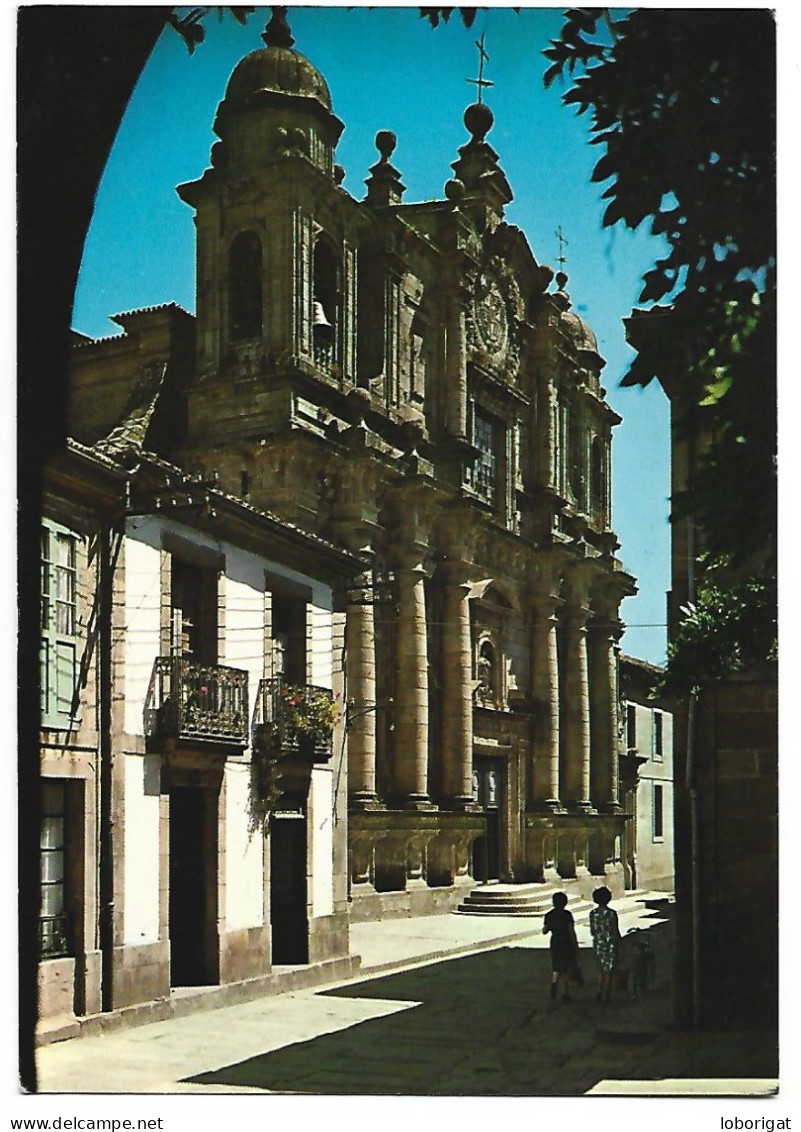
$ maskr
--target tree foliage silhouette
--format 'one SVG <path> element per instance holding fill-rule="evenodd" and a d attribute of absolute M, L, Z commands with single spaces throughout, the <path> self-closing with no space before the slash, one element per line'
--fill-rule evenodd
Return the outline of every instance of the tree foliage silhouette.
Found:
<path fill-rule="evenodd" d="M 591 143 L 601 150 L 592 179 L 604 185 L 604 226 L 649 224 L 652 233 L 663 238 L 666 252 L 643 278 L 639 309 L 626 320 L 628 340 L 637 352 L 621 384 L 645 386 L 657 377 L 671 399 L 681 438 L 697 445 L 697 470 L 685 494 L 673 497 L 673 520 L 692 514 L 701 526 L 707 577 L 670 646 L 668 685 L 682 691 L 772 656 L 775 637 L 776 539 L 775 154 L 775 26 L 767 10 L 636 10 L 620 18 L 598 8 L 567 10 L 559 37 L 543 52 L 550 64 L 543 77 L 547 87 L 557 78 L 573 77 L 562 101 L 591 117 Z M 720 661 L 704 671 L 697 645 L 699 625 L 707 636 Z M 731 601 L 720 600 L 731 587 Z"/>

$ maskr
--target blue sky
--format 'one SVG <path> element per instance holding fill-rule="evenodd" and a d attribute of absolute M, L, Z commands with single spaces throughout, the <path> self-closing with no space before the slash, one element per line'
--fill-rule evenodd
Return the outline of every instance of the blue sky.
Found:
<path fill-rule="evenodd" d="M 588 146 L 589 122 L 561 104 L 559 83 L 544 91 L 542 50 L 560 29 L 562 8 L 511 9 L 494 7 L 479 13 L 473 29 L 465 29 L 457 17 L 433 30 L 413 9 L 323 7 L 289 8 L 295 46 L 321 70 L 331 89 L 334 111 L 346 124 L 336 157 L 346 170 L 345 189 L 362 200 L 368 168 L 379 158 L 373 140 L 378 129 L 392 129 L 399 139 L 392 159 L 407 187 L 405 202 L 441 198 L 459 147 L 469 139 L 461 118 L 477 89 L 465 80 L 478 74 L 476 40 L 484 30 L 489 58 L 484 76 L 495 84 L 484 97 L 496 117 L 489 139 L 516 195 L 505 216 L 526 233 L 538 261 L 556 267 L 558 226 L 566 237 L 567 288 L 576 310 L 593 326 L 607 364 L 602 377 L 611 404 L 625 420 L 616 430 L 613 446 L 613 520 L 625 567 L 638 578 L 639 595 L 623 602 L 624 652 L 658 663 L 665 659 L 665 596 L 669 583 L 669 418 L 667 400 L 655 382 L 647 390 L 618 388 L 631 357 L 621 321 L 636 303 L 640 277 L 660 252 L 660 244 L 644 231 L 602 230 L 602 187 L 589 182 L 599 148 Z M 208 165 L 214 114 L 231 71 L 243 54 L 263 46 L 260 36 L 270 12 L 258 9 L 243 28 L 230 17 L 208 16 L 206 39 L 190 58 L 180 38 L 168 28 L 155 48 L 130 103 L 99 190 L 77 289 L 73 327 L 99 338 L 120 331 L 107 318 L 114 313 L 174 300 L 194 312 L 194 229 L 191 210 L 177 198 L 175 185 L 198 177 Z"/>

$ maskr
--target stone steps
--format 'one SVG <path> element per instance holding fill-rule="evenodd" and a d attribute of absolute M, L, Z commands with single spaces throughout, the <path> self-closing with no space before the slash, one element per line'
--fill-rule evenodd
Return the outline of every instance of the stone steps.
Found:
<path fill-rule="evenodd" d="M 568 896 L 568 907 L 577 923 L 585 922 L 593 905 L 592 900 L 584 897 L 568 883 L 559 884 L 495 885 L 481 886 L 471 891 L 454 910 L 456 914 L 488 916 L 541 917 L 552 907 L 553 892 L 564 891 Z M 613 907 L 620 912 L 633 910 L 647 895 L 645 890 L 632 890 L 613 900 Z"/>
<path fill-rule="evenodd" d="M 576 890 L 571 891 L 570 884 L 558 885 L 543 883 L 514 885 L 504 884 L 483 885 L 472 890 L 455 909 L 456 913 L 476 915 L 533 916 L 541 917 L 552 905 L 552 896 L 555 891 L 565 891 L 568 896 L 568 907 L 573 911 L 580 906 L 583 912 L 585 906 L 592 907 L 591 902 L 584 901 Z"/>

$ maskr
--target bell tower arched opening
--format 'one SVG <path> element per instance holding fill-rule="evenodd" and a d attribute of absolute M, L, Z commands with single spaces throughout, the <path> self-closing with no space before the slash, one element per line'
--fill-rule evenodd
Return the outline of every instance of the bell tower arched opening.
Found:
<path fill-rule="evenodd" d="M 321 366 L 329 366 L 339 359 L 339 313 L 341 286 L 341 262 L 340 257 L 330 238 L 321 232 L 314 243 L 313 260 L 312 332 L 315 361 Z"/>
<path fill-rule="evenodd" d="M 590 505 L 596 521 L 606 522 L 606 505 L 607 495 L 605 445 L 603 439 L 597 435 L 592 441 L 590 453 Z"/>
<path fill-rule="evenodd" d="M 238 233 L 229 247 L 228 267 L 229 297 L 229 336 L 232 343 L 261 337 L 263 333 L 263 304 L 262 249 L 261 240 L 255 232 L 249 230 Z"/>

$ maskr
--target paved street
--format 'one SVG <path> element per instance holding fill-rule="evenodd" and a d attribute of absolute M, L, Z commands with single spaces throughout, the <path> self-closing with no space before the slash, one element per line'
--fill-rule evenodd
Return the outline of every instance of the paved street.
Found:
<path fill-rule="evenodd" d="M 752 1034 L 680 1034 L 670 1029 L 671 924 L 668 906 L 631 900 L 619 903 L 622 933 L 635 925 L 648 930 L 656 958 L 656 986 L 639 1002 L 622 993 L 608 1005 L 596 1003 L 594 961 L 589 949 L 582 954 L 586 983 L 570 1003 L 552 1002 L 548 994 L 549 957 L 539 918 L 441 916 L 353 927 L 353 942 L 364 963 L 361 976 L 344 984 L 295 991 L 41 1048 L 38 1054 L 39 1088 L 43 1092 L 206 1093 L 252 1092 L 361 1095 L 577 1096 L 588 1093 L 637 1094 L 771 1093 L 775 1088 L 775 1055 L 768 1040 Z M 579 924 L 579 941 L 588 949 L 588 929 Z"/>

